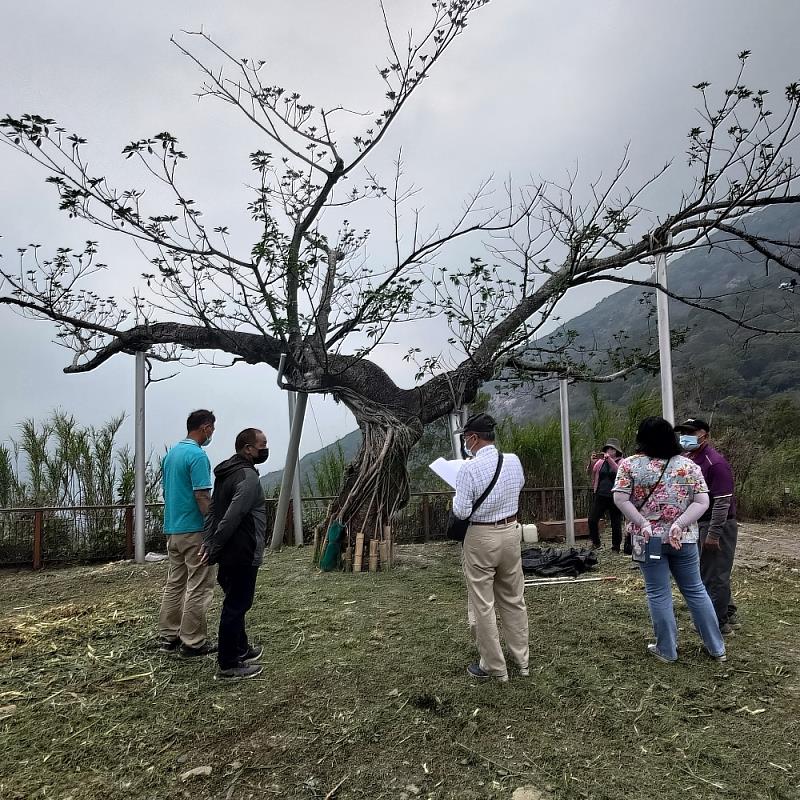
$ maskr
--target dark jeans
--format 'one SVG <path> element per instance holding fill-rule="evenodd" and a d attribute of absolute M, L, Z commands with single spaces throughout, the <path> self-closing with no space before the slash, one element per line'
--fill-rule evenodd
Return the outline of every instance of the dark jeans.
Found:
<path fill-rule="evenodd" d="M 245 628 L 245 615 L 253 604 L 258 566 L 227 566 L 220 564 L 217 579 L 225 595 L 221 610 L 218 639 L 218 662 L 221 669 L 229 669 L 238 665 L 242 655 L 250 648 Z"/>
<path fill-rule="evenodd" d="M 709 522 L 700 522 L 700 569 L 702 580 L 713 603 L 720 626 L 728 622 L 729 616 L 736 611 L 736 605 L 732 602 L 731 589 L 731 574 L 734 561 L 738 530 L 737 521 L 729 518 L 724 524 L 720 538 L 720 551 L 710 551 L 702 547 L 708 532 Z"/>
<path fill-rule="evenodd" d="M 622 514 L 614 503 L 613 497 L 594 494 L 592 506 L 588 519 L 589 534 L 592 541 L 595 545 L 600 545 L 599 528 L 599 521 L 609 512 L 612 531 L 612 548 L 619 550 L 622 539 Z"/>

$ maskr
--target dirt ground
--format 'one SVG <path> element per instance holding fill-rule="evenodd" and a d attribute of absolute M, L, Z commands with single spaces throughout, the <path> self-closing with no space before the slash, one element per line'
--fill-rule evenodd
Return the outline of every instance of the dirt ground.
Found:
<path fill-rule="evenodd" d="M 773 522 L 765 523 L 739 523 L 739 533 L 737 545 L 737 559 L 741 565 L 745 563 L 749 564 L 760 563 L 769 558 L 776 558 L 800 561 L 800 524 Z"/>

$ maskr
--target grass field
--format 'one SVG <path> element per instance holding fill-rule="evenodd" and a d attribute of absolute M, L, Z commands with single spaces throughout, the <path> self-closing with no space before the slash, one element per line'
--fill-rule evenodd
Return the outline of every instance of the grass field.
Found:
<path fill-rule="evenodd" d="M 720 665 L 705 657 L 682 604 L 677 604 L 681 635 L 679 664 L 666 666 L 644 655 L 649 626 L 640 578 L 626 560 L 603 551 L 600 572 L 619 576 L 616 582 L 528 590 L 531 631 L 531 677 L 477 686 L 464 673 L 473 653 L 464 619 L 464 594 L 455 547 L 448 544 L 406 548 L 394 573 L 374 575 L 316 575 L 307 551 L 288 550 L 268 559 L 261 573 L 249 630 L 266 648 L 265 671 L 258 679 L 226 686 L 213 681 L 214 661 L 186 662 L 153 650 L 154 624 L 165 565 L 135 567 L 127 563 L 1 575 L 0 599 L 0 798 L 221 798 L 511 798 L 514 791 L 529 786 L 528 798 L 800 798 L 800 562 L 783 552 L 779 557 L 744 552 L 734 582 L 745 626 L 729 641 L 730 661 Z M 211 767 L 210 775 L 181 778 L 196 767 Z M 769 541 L 770 527 L 754 538 Z"/>

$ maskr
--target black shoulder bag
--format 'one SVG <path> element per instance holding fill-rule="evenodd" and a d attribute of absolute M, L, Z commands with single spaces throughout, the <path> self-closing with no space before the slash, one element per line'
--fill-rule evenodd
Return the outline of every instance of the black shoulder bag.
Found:
<path fill-rule="evenodd" d="M 455 516 L 452 510 L 449 513 L 446 532 L 447 538 L 463 543 L 472 516 L 478 508 L 486 499 L 495 485 L 499 477 L 501 471 L 503 460 L 503 454 L 498 452 L 498 463 L 493 477 L 487 488 L 475 502 L 469 516 L 463 520 Z"/>

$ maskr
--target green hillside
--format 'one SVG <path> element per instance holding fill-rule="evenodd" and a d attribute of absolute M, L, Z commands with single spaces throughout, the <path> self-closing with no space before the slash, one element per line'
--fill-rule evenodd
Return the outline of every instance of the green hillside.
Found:
<path fill-rule="evenodd" d="M 347 462 L 353 459 L 357 452 L 361 442 L 361 434 L 359 430 L 355 430 L 337 441 L 321 449 L 305 455 L 299 460 L 299 468 L 301 492 L 304 496 L 308 494 L 307 487 L 309 483 L 314 489 L 314 465 L 319 463 L 327 454 L 335 453 L 340 445 L 343 455 Z M 280 484 L 283 468 L 269 473 L 261 477 L 262 486 L 266 495 L 272 495 Z"/>
<path fill-rule="evenodd" d="M 676 414 L 710 414 L 717 410 L 724 411 L 743 399 L 752 402 L 800 390 L 800 335 L 756 336 L 711 313 L 670 300 L 670 322 L 673 330 L 686 329 L 684 342 L 672 352 Z M 737 255 L 715 247 L 694 251 L 670 262 L 668 269 L 668 288 L 684 296 L 707 297 L 722 296 L 716 306 L 733 316 L 751 320 L 764 327 L 786 326 L 786 319 L 800 318 L 800 294 L 778 289 L 779 284 L 791 274 L 772 263 L 768 271 L 764 258 L 739 245 Z M 577 342 L 592 347 L 595 342 L 602 347 L 613 345 L 614 337 L 625 331 L 625 345 L 646 347 L 656 340 L 655 318 L 647 313 L 650 306 L 639 287 L 628 287 L 600 301 L 593 309 L 567 322 L 563 327 L 578 333 Z M 788 206 L 770 208 L 750 217 L 747 228 L 764 236 L 800 241 L 800 208 Z M 557 412 L 557 396 L 544 401 L 535 398 L 533 392 L 515 391 L 512 396 L 503 396 L 502 387 L 491 403 L 498 416 L 512 416 L 518 419 L 543 419 Z M 659 377 L 640 373 L 601 388 L 602 397 L 613 403 L 626 406 L 643 389 L 658 389 Z M 585 416 L 590 410 L 590 386 L 577 384 L 570 389 L 570 405 L 577 419 Z"/>

